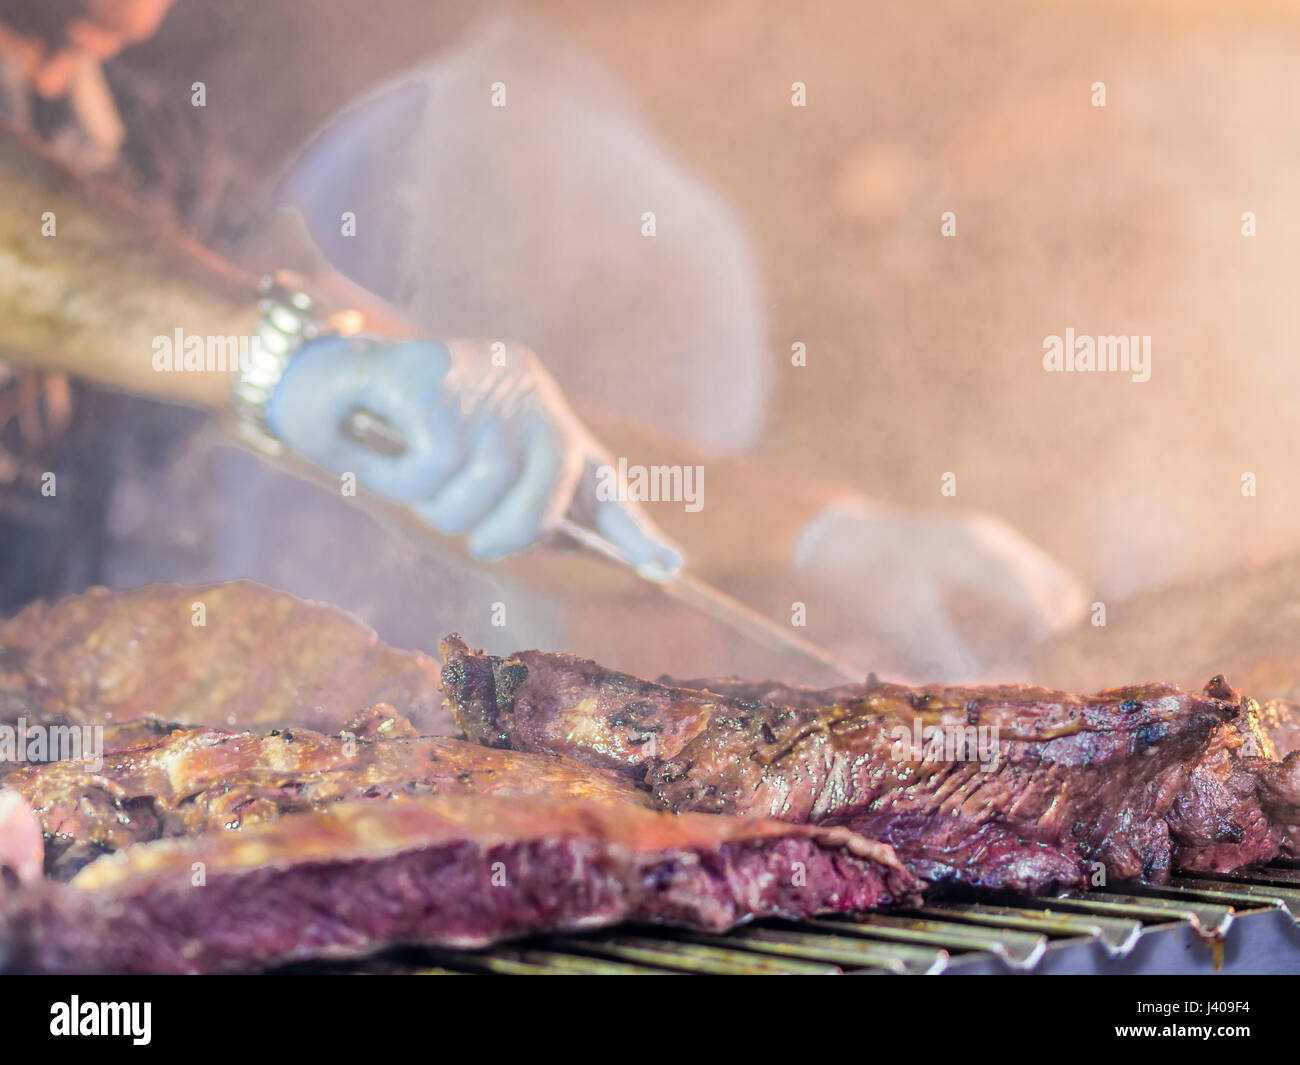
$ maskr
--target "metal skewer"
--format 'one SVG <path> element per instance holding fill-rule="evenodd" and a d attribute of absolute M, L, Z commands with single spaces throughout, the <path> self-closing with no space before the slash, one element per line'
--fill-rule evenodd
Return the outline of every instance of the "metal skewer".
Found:
<path fill-rule="evenodd" d="M 793 655 L 810 662 L 844 680 L 856 683 L 864 679 L 861 672 L 837 660 L 825 651 L 709 583 L 682 572 L 672 575 L 658 575 L 637 567 L 617 547 L 598 532 L 566 516 L 556 524 L 556 531 L 581 547 L 634 572 L 672 598 L 720 623 L 759 646 Z M 401 456 L 408 448 L 400 431 L 383 417 L 363 408 L 350 411 L 341 428 L 345 436 L 375 452 L 392 457 Z"/>
<path fill-rule="evenodd" d="M 635 566 L 611 543 L 598 533 L 568 518 L 563 518 L 555 525 L 557 531 L 587 549 L 636 572 L 638 576 L 661 589 L 668 596 L 717 621 L 761 646 L 802 657 L 854 684 L 864 679 L 862 673 L 837 660 L 828 653 L 713 585 L 682 572 L 663 578 L 648 573 Z"/>

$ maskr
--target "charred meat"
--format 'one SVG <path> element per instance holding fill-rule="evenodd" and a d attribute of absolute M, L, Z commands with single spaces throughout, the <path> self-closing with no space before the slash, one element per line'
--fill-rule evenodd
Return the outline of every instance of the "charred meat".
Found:
<path fill-rule="evenodd" d="M 1174 844 L 1173 863 L 1179 871 L 1220 873 L 1267 863 L 1280 855 L 1295 858 L 1300 844 L 1300 761 L 1288 768 L 1276 761 L 1300 747 L 1300 704 L 1276 698 L 1261 705 L 1223 683 L 1215 682 L 1214 696 L 1239 708 L 1232 720 L 1214 730 L 1207 749 L 1192 770 L 1165 818 Z M 665 678 L 663 682 L 751 700 L 804 708 L 828 706 L 864 695 L 864 686 L 845 686 L 821 690 L 768 682 L 750 682 L 732 678 L 673 682 Z"/>
<path fill-rule="evenodd" d="M 671 810 L 772 817 L 793 822 L 845 826 L 893 845 L 909 868 L 929 881 L 1032 893 L 1085 883 L 1100 862 L 1108 879 L 1165 880 L 1170 869 L 1174 845 L 1165 819 L 1219 727 L 1240 711 L 1239 699 L 1217 679 L 1201 695 L 1160 684 L 1108 690 L 1086 697 L 1026 686 L 913 688 L 870 680 L 848 698 L 825 705 L 811 694 L 793 705 L 641 681 L 570 655 L 524 652 L 504 659 L 474 653 L 457 636 L 444 641 L 443 686 L 458 722 L 469 737 L 492 746 L 563 754 L 628 774 Z"/>
<path fill-rule="evenodd" d="M 579 798 L 649 807 L 652 800 L 625 779 L 564 757 L 494 750 L 450 738 L 415 737 L 401 716 L 378 714 L 379 726 L 330 736 L 304 729 L 259 733 L 179 727 L 164 737 L 106 754 L 101 765 L 69 760 L 21 769 L 8 777 L 4 786 L 22 797 L 39 818 L 46 842 L 46 867 L 49 875 L 64 880 L 103 854 L 157 838 L 234 830 L 347 800 L 384 799 L 397 795 L 497 796 L 552 799 Z"/>
<path fill-rule="evenodd" d="M 1225 872 L 1270 861 L 1278 855 L 1284 835 L 1283 826 L 1265 809 L 1257 767 L 1271 761 L 1275 749 L 1261 723 L 1258 704 L 1224 684 L 1217 694 L 1240 707 L 1235 717 L 1215 730 L 1206 751 L 1196 763 L 1166 818 L 1174 844 L 1175 867 L 1184 872 Z"/>

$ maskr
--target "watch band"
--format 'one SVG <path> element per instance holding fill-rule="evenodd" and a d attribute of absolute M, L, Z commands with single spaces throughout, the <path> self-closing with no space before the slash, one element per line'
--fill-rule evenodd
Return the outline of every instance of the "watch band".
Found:
<path fill-rule="evenodd" d="M 274 454 L 281 453 L 282 446 L 269 427 L 268 405 L 291 360 L 306 343 L 323 332 L 313 312 L 313 301 L 307 293 L 283 284 L 271 274 L 261 278 L 258 288 L 260 314 L 256 336 L 257 342 L 246 363 L 242 364 L 233 390 L 231 411 L 236 429 L 245 440 L 262 450 Z"/>

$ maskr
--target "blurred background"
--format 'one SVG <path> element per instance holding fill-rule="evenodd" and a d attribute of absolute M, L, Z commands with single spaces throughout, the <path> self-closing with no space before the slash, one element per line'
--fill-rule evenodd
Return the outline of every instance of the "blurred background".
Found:
<path fill-rule="evenodd" d="M 1233 624 L 1268 624 L 1274 654 L 1291 655 L 1300 624 L 1288 556 L 1300 547 L 1300 303 L 1294 296 L 1300 225 L 1295 188 L 1300 152 L 1300 9 L 1289 3 L 784 3 L 743 0 L 467 3 L 418 0 L 178 0 L 155 35 L 104 64 L 126 135 L 110 174 L 223 253 L 260 270 L 289 255 L 267 212 L 297 152 L 342 109 L 403 71 L 423 66 L 452 100 L 465 85 L 486 95 L 495 63 L 523 108 L 557 86 L 556 130 L 590 107 L 574 148 L 654 176 L 662 261 L 641 261 L 634 215 L 626 246 L 584 225 L 584 189 L 565 210 L 541 160 L 555 130 L 485 143 L 481 121 L 449 114 L 428 146 L 445 187 L 426 190 L 444 206 L 426 218 L 443 243 L 434 265 L 393 281 L 434 330 L 523 334 L 614 451 L 641 461 L 701 461 L 709 473 L 702 516 L 663 506 L 654 513 L 709 578 L 782 619 L 796 600 L 809 604 L 807 636 L 887 675 L 1008 677 L 1100 685 L 1203 670 L 1222 640 L 1186 661 L 1186 618 L 1139 661 L 1124 660 L 1112 632 L 1149 593 L 1210 578 L 1219 600 L 1243 585 L 1230 574 L 1250 567 L 1258 589 L 1280 589 L 1267 617 L 1243 609 Z M 431 583 L 446 610 L 405 619 L 373 590 L 382 578 L 354 561 L 330 584 L 313 575 L 343 533 L 322 534 L 312 567 L 212 560 L 195 545 L 218 528 L 248 472 L 237 464 L 223 500 L 188 508 L 148 479 L 193 445 L 194 415 L 115 397 L 89 398 L 77 425 L 115 426 L 116 452 L 82 446 L 101 479 L 139 471 L 136 508 L 105 499 L 107 541 L 93 548 L 83 528 L 42 581 L 6 576 L 8 607 L 54 585 L 251 575 L 354 609 L 394 641 L 431 647 L 439 625 L 464 629 L 473 643 L 562 646 L 638 671 L 795 673 L 627 580 L 558 577 L 534 590 L 505 633 L 486 627 L 487 607 L 514 578 L 507 569 L 478 577 L 488 585 Z M 846 574 L 832 590 L 788 567 L 802 521 L 842 491 L 921 514 L 958 508 L 999 518 L 1056 561 L 1111 618 L 1105 632 L 1085 617 L 1065 649 L 1037 650 L 1046 630 L 1015 625 L 957 590 L 946 601 L 963 654 L 918 652 L 916 629 L 887 623 L 907 611 L 907 591 Z M 1043 372 L 1043 340 L 1065 332 L 1151 336 L 1152 378 Z M 297 514 L 260 524 L 249 543 L 316 534 Z M 423 565 L 413 547 L 393 545 L 390 584 Z M 213 468 L 192 463 L 168 478 L 207 483 Z M 190 106 L 193 81 L 207 84 L 207 108 Z M 32 121 L 54 128 L 59 119 L 41 103 Z M 806 84 L 807 106 L 791 106 L 792 83 Z M 1170 609 L 1142 614 L 1148 636 Z M 941 495 L 941 476 L 956 474 L 957 496 Z M 941 236 L 941 215 L 952 211 L 957 234 Z M 1243 212 L 1256 215 L 1256 236 L 1242 236 Z M 793 344 L 806 345 L 806 366 L 791 365 Z M 26 17 L 8 0 L 0 22 Z"/>

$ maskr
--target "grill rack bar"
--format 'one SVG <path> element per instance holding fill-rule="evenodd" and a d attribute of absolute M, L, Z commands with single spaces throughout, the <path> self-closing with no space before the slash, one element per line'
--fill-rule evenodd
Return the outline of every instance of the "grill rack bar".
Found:
<path fill-rule="evenodd" d="M 544 936 L 480 951 L 406 950 L 356 963 L 329 965 L 327 971 L 425 974 L 616 975 L 934 974 L 993 963 L 999 972 L 1035 970 L 1053 950 L 1081 946 L 1093 947 L 1109 960 L 1130 958 L 1151 933 L 1182 929 L 1213 947 L 1217 959 L 1239 916 L 1274 911 L 1300 929 L 1300 869 L 1275 866 L 1247 873 L 1179 877 L 1166 886 L 1080 892 L 1057 898 L 1025 899 L 1018 903 L 938 902 L 914 911 L 825 917 L 798 922 L 762 921 L 719 936 L 658 927 L 622 927 L 590 933 Z M 1300 945 L 1289 946 L 1300 968 Z"/>
<path fill-rule="evenodd" d="M 984 925 L 996 930 L 1020 930 L 1040 933 L 1052 939 L 1067 940 L 1078 938 L 1099 944 L 1110 957 L 1122 957 L 1132 952 L 1144 928 L 1140 919 L 1102 914 L 1073 913 L 1047 907 L 1041 909 L 968 903 L 929 907 L 920 912 L 931 912 L 955 920 Z"/>

